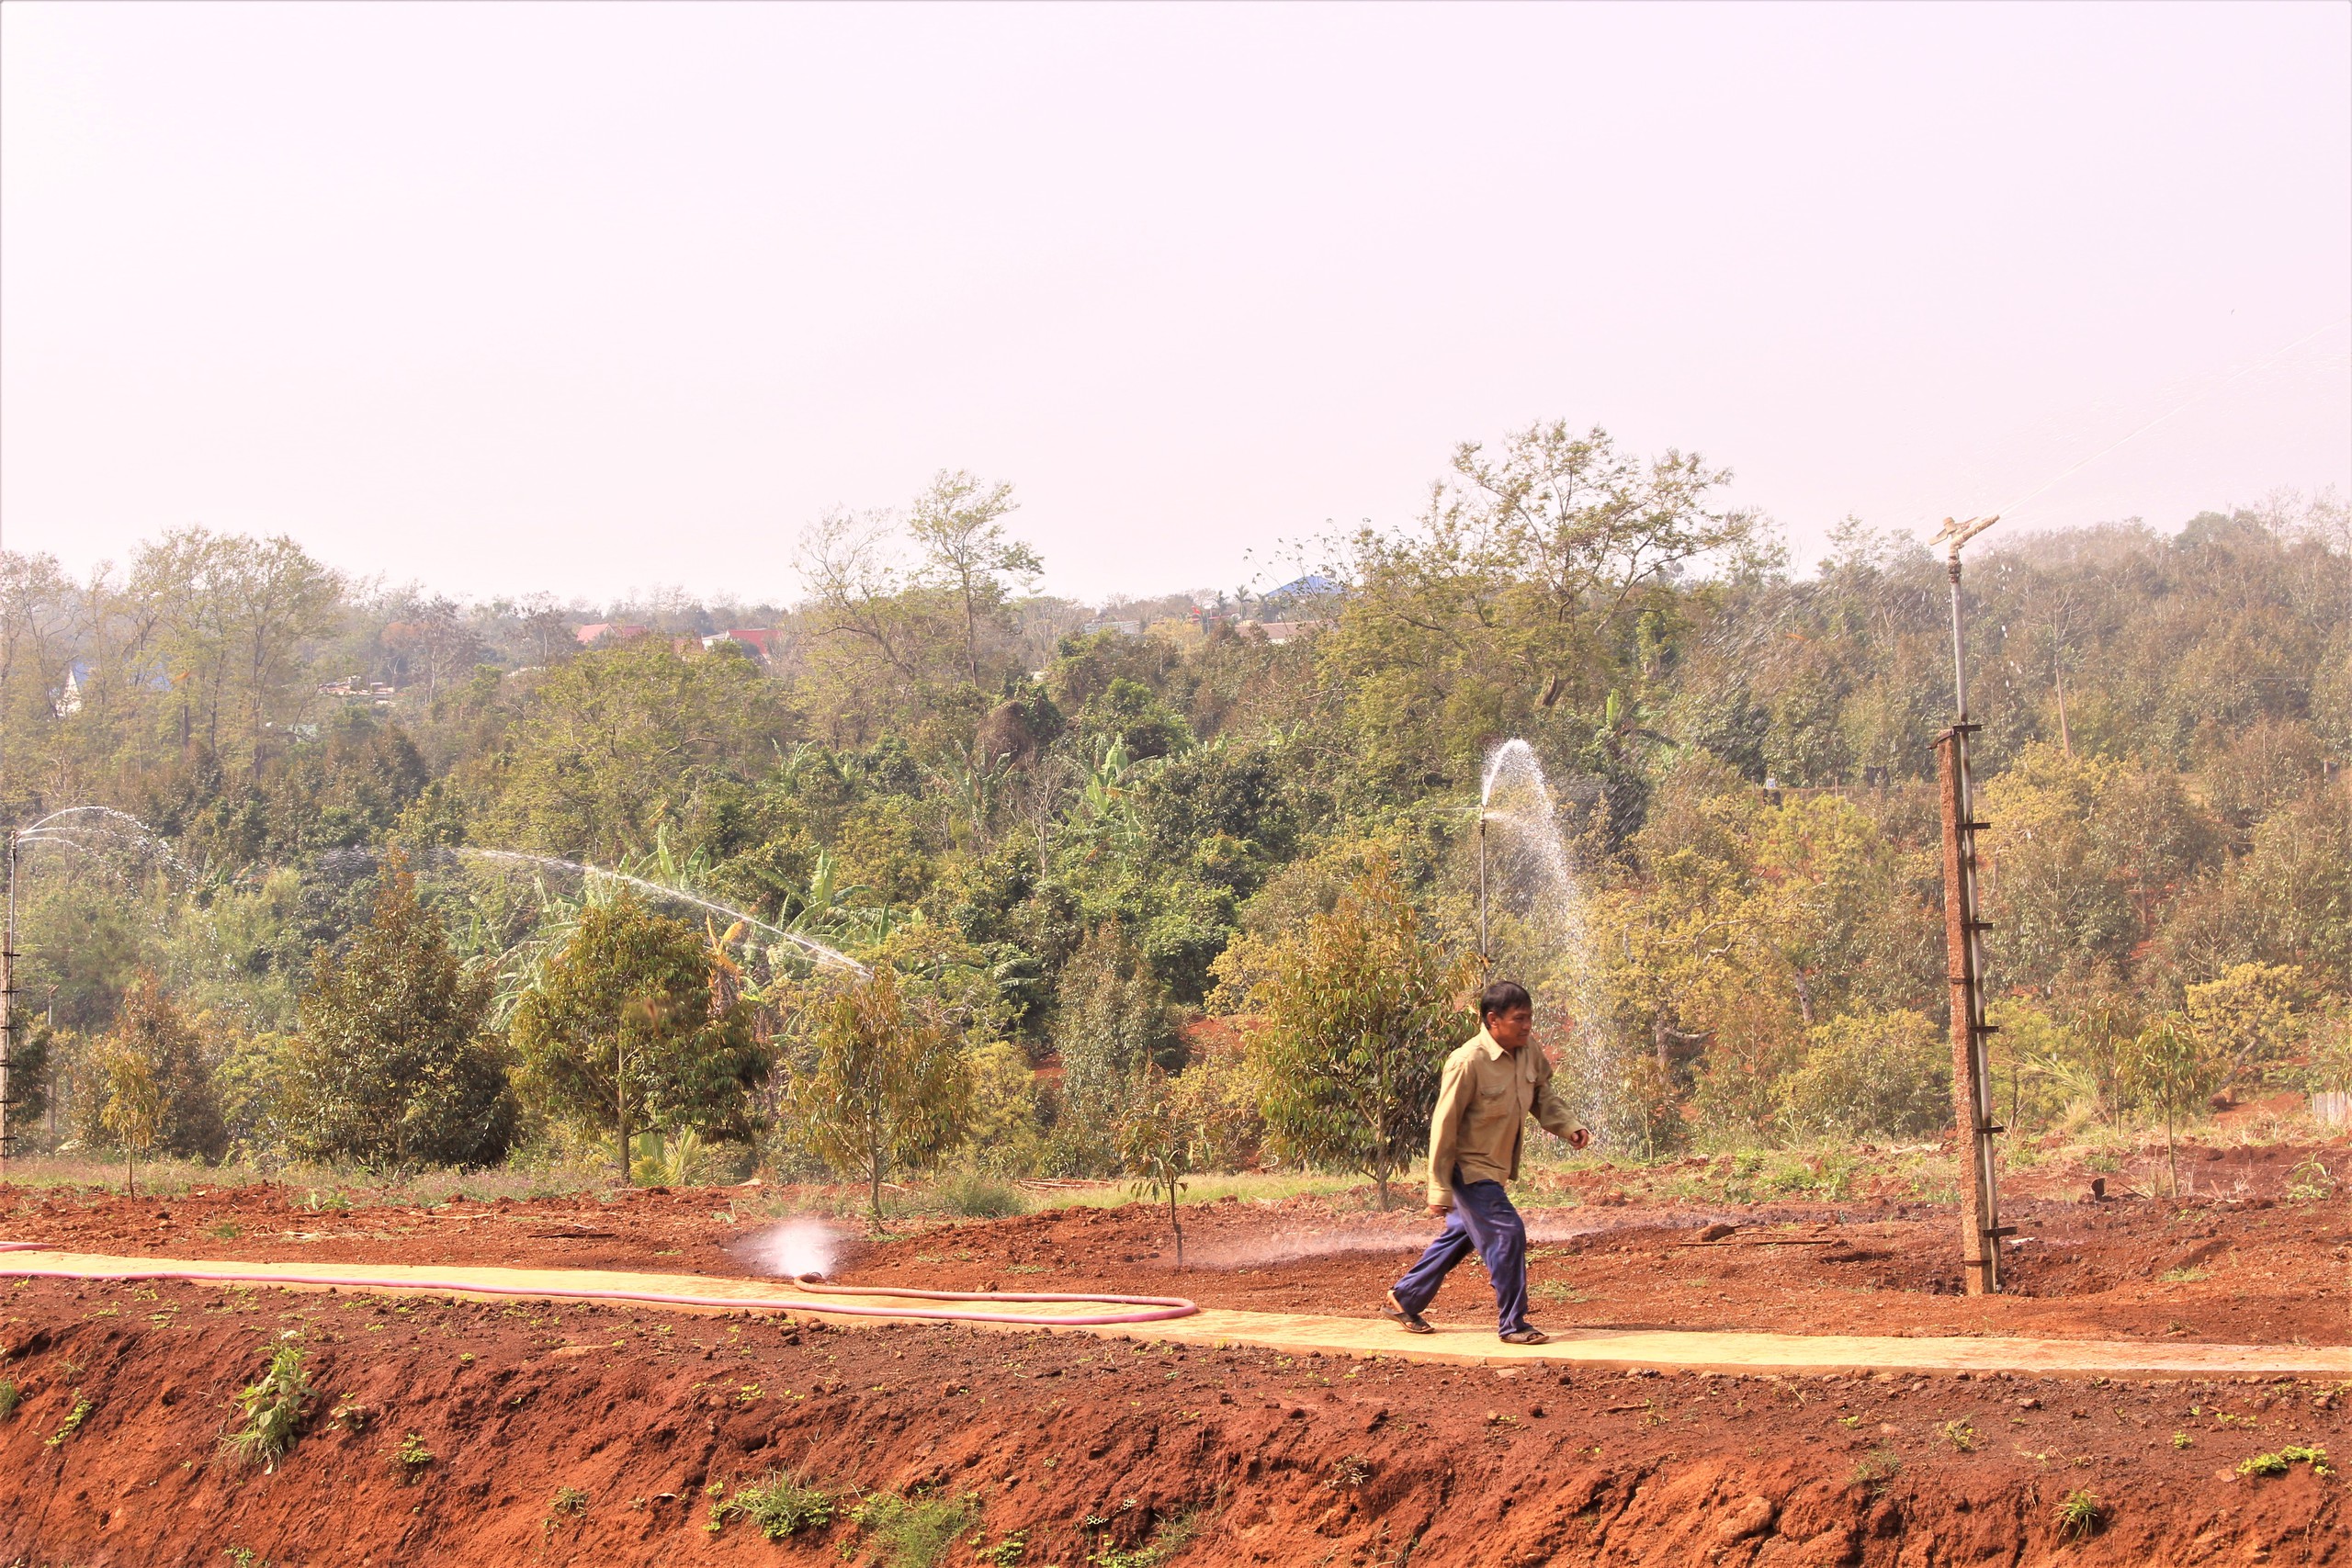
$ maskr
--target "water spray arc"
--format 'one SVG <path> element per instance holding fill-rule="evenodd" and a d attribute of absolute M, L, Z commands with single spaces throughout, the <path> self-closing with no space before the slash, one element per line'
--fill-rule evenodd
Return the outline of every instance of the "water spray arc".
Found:
<path fill-rule="evenodd" d="M 1496 963 L 1489 905 L 1495 891 L 1502 891 L 1509 909 L 1515 893 L 1524 917 L 1542 940 L 1569 1020 L 1566 1061 L 1571 1097 L 1581 1122 L 1603 1140 L 1623 1136 L 1623 1084 L 1599 1024 L 1603 1011 L 1586 926 L 1584 898 L 1541 760 L 1528 740 L 1512 738 L 1489 755 L 1481 784 L 1477 833 L 1479 944 L 1481 966 L 1490 976 Z M 1540 990 L 1545 976 L 1531 973 L 1525 978 Z"/>
<path fill-rule="evenodd" d="M 1947 519 L 1934 542 L 1947 544 L 1955 688 L 1955 719 L 1937 739 L 1942 838 L 1955 1124 L 1963 1133 L 1961 1217 L 1963 1285 L 1971 1295 L 2000 1292 L 1999 1243 L 2015 1229 L 1999 1224 L 1994 1136 L 2006 1130 L 1995 1123 L 1986 1041 L 1996 1026 L 1985 1022 L 1983 992 L 1984 921 L 1979 918 L 1975 833 L 1987 825 L 1974 819 L 1968 738 L 1981 727 L 1970 721 L 1966 680 L 1961 552 L 1962 546 L 2000 520 L 1996 516 L 1962 522 Z"/>

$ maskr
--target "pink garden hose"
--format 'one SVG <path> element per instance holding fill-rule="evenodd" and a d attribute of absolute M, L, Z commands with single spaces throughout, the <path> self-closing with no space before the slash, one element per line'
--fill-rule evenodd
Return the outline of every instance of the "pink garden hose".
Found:
<path fill-rule="evenodd" d="M 730 1297 L 623 1290 L 510 1285 L 421 1277 L 321 1276 L 248 1272 L 232 1269 L 144 1268 L 133 1265 L 96 1268 L 21 1267 L 0 1262 L 0 1276 L 98 1280 L 171 1280 L 207 1282 L 343 1287 L 398 1292 L 620 1302 L 728 1310 L 817 1311 L 830 1315 L 1013 1324 L 1035 1326 L 1089 1326 L 1162 1321 L 1195 1314 L 1200 1307 L 1189 1299 L 1102 1294 L 969 1292 L 826 1285 L 806 1277 L 795 1283 L 801 1295 L 843 1295 L 1001 1303 L 1095 1303 L 1144 1309 L 1117 1313 L 1064 1315 L 812 1303 L 806 1299 Z M 0 1251 L 58 1250 L 37 1243 L 0 1243 Z"/>

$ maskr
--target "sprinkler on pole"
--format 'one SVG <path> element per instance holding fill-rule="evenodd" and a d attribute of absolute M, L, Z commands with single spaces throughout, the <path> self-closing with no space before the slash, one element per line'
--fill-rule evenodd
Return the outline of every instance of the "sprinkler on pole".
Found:
<path fill-rule="evenodd" d="M 1954 721 L 1937 739 L 1942 838 L 1955 1124 L 1962 1134 L 1962 1232 L 1963 1288 L 1972 1295 L 1999 1292 L 1999 1239 L 2015 1229 L 1999 1225 L 1994 1136 L 2006 1130 L 1994 1122 L 1986 1039 L 1997 1027 L 1985 1021 L 1983 993 L 1984 922 L 1979 916 L 1975 832 L 1987 825 L 1974 819 L 1968 738 L 1980 727 L 1970 720 L 1967 694 L 1961 552 L 1963 546 L 1999 520 L 1998 515 L 1960 522 L 1948 518 L 1933 542 L 1947 545 L 1955 687 Z"/>
<path fill-rule="evenodd" d="M 1478 871 L 1478 948 L 1483 979 L 1491 977 L 1492 966 L 1487 936 L 1487 811 L 1482 791 L 1476 831 Z"/>

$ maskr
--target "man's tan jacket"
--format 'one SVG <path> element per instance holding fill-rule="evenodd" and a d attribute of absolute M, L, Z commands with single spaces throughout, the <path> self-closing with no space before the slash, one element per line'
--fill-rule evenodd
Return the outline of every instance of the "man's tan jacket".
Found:
<path fill-rule="evenodd" d="M 1565 1139 L 1576 1126 L 1571 1112 L 1552 1087 L 1552 1066 L 1542 1050 L 1532 1042 L 1515 1053 L 1501 1048 L 1484 1029 L 1448 1056 L 1443 1067 L 1437 1104 L 1432 1118 L 1428 1181 L 1430 1205 L 1452 1207 L 1451 1179 L 1457 1169 L 1462 1184 L 1518 1177 L 1524 1120 L 1532 1111 L 1545 1129 Z"/>

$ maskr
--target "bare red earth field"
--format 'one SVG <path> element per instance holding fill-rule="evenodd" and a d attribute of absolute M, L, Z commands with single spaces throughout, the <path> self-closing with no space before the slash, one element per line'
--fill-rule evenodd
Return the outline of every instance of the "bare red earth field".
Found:
<path fill-rule="evenodd" d="M 0 1314 L 1 1372 L 21 1393 L 0 1429 L 0 1562 L 43 1564 L 611 1562 L 855 1561 L 878 1544 L 843 1519 L 771 1542 L 738 1516 L 709 1529 L 713 1498 L 779 1468 L 827 1487 L 973 1500 L 944 1562 L 1327 1564 L 2174 1562 L 2351 1561 L 2342 1474 L 2239 1475 L 2242 1460 L 2295 1446 L 2352 1458 L 2343 1386 L 2300 1382 L 1650 1376 L 1461 1369 L 927 1325 L 851 1331 L 600 1306 L 423 1303 L 190 1286 L 14 1281 Z M 2342 1202 L 2279 1203 L 2258 1189 L 2231 1203 L 2022 1200 L 2009 1295 L 1983 1301 L 1950 1294 L 1951 1213 L 1892 1201 L 1662 1212 L 1597 1206 L 1532 1212 L 1541 1323 L 2343 1344 L 2352 1233 Z M 0 1187 L 0 1237 L 93 1251 L 188 1257 L 754 1271 L 756 1224 L 726 1218 L 739 1190 L 509 1202 L 312 1211 L 282 1189 L 213 1190 L 166 1200 Z M 1428 1233 L 1428 1223 L 1295 1201 L 1189 1209 L 1186 1269 L 1174 1269 L 1163 1213 L 1078 1208 L 842 1247 L 836 1274 L 854 1281 L 1183 1294 L 1210 1305 L 1363 1313 Z M 219 1450 L 232 1398 L 288 1332 L 309 1352 L 318 1400 L 275 1474 L 240 1467 Z M 1464 1268 L 1437 1308 L 1458 1322 L 1490 1311 L 1482 1277 Z M 2056 1510 L 2075 1491 L 2098 1497 L 2095 1532 L 2062 1537 Z M 1716 1246 L 1691 1245 L 1715 1221 L 1739 1226 Z"/>

